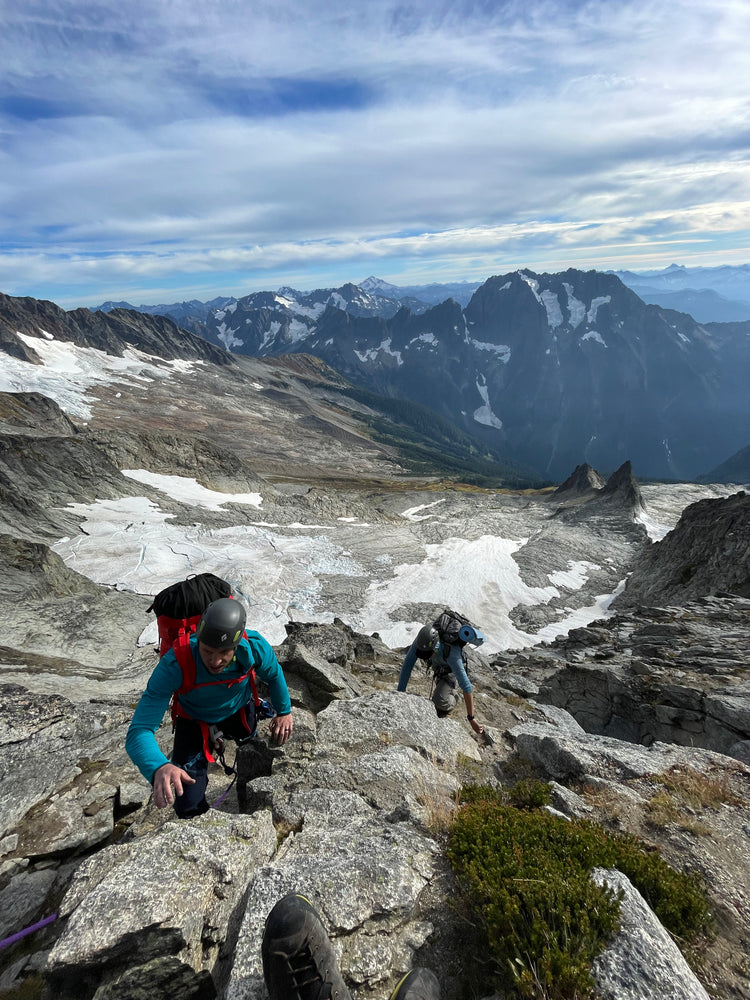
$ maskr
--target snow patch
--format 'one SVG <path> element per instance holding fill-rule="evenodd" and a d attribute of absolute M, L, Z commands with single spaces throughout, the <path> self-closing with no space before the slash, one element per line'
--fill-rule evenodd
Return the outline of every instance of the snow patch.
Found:
<path fill-rule="evenodd" d="M 238 328 L 230 328 L 223 321 L 217 328 L 217 336 L 228 352 L 233 347 L 239 347 L 243 345 L 243 341 L 233 335 L 238 332 Z"/>
<path fill-rule="evenodd" d="M 610 302 L 611 302 L 611 296 L 607 295 L 602 297 L 595 297 L 592 301 L 587 314 L 587 321 L 590 323 L 595 323 L 599 307 Z"/>
<path fill-rule="evenodd" d="M 607 344 L 601 336 L 597 331 L 588 331 L 580 338 L 582 342 L 583 341 L 592 340 L 602 345 L 606 348 Z"/>
<path fill-rule="evenodd" d="M 375 361 L 380 353 L 384 353 L 395 358 L 399 365 L 403 364 L 402 356 L 400 351 L 395 351 L 391 349 L 391 338 L 386 338 L 377 348 L 372 348 L 364 352 L 360 352 L 355 349 L 354 353 L 363 363 Z"/>
<path fill-rule="evenodd" d="M 498 355 L 498 360 L 505 365 L 510 359 L 511 355 L 511 348 L 507 345 L 478 341 L 471 338 L 467 338 L 467 342 L 472 345 L 476 349 L 482 351 L 493 352 Z"/>
<path fill-rule="evenodd" d="M 428 510 L 445 502 L 445 498 L 439 500 L 407 509 L 401 512 L 401 516 L 410 521 L 423 521 L 435 516 L 435 513 L 423 514 L 419 512 Z"/>
<path fill-rule="evenodd" d="M 645 511 L 641 511 L 635 516 L 634 520 L 644 526 L 651 541 L 653 542 L 662 540 L 671 529 L 670 527 L 658 522 L 647 514 Z"/>
<path fill-rule="evenodd" d="M 587 581 L 589 571 L 601 569 L 599 565 L 585 561 L 568 561 L 568 569 L 554 572 L 548 575 L 548 578 L 554 587 L 561 587 L 572 591 L 581 589 Z"/>
<path fill-rule="evenodd" d="M 573 286 L 565 281 L 563 285 L 567 295 L 567 305 L 568 309 L 570 326 L 574 329 L 578 327 L 583 321 L 586 315 L 586 309 L 585 304 L 574 295 Z"/>
<path fill-rule="evenodd" d="M 541 293 L 541 299 L 545 307 L 547 314 L 548 324 L 550 328 L 554 329 L 562 325 L 563 321 L 563 316 L 558 297 L 552 290 L 546 290 Z"/>
<path fill-rule="evenodd" d="M 570 613 L 561 620 L 544 627 L 534 634 L 534 642 L 553 641 L 558 635 L 565 635 L 572 629 L 586 626 L 597 619 L 611 617 L 615 612 L 610 610 L 610 606 L 615 597 L 623 591 L 626 581 L 622 579 L 612 594 L 597 596 L 592 605 L 577 609 L 567 609 Z"/>
<path fill-rule="evenodd" d="M 122 469 L 122 474 L 127 477 L 153 487 L 178 501 L 216 511 L 225 510 L 225 504 L 229 502 L 260 507 L 262 503 L 261 493 L 231 494 L 210 490 L 197 483 L 196 479 L 172 475 L 156 474 L 146 470 L 132 470 Z"/>
<path fill-rule="evenodd" d="M 307 324 L 296 318 L 292 318 L 290 321 L 288 330 L 290 339 L 293 344 L 304 339 L 309 336 L 310 330 Z"/>
<path fill-rule="evenodd" d="M 518 274 L 528 285 L 537 301 L 541 304 L 543 304 L 542 299 L 538 291 L 539 284 L 537 280 L 524 273 L 519 270 Z"/>
<path fill-rule="evenodd" d="M 320 589 L 319 576 L 332 575 L 356 577 L 366 575 L 362 567 L 325 533 L 289 536 L 250 524 L 213 530 L 202 525 L 177 525 L 169 523 L 172 517 L 146 498 L 130 498 L 71 505 L 67 508 L 84 517 L 84 534 L 63 538 L 52 546 L 66 564 L 96 582 L 151 596 L 166 586 L 192 573 L 211 572 L 229 581 L 235 593 L 249 609 L 252 627 L 259 630 L 272 644 L 280 644 L 287 635 L 283 624 L 291 618 L 332 621 L 332 615 L 315 615 Z M 144 634 L 140 642 L 152 641 Z"/>
<path fill-rule="evenodd" d="M 465 609 L 472 619 L 480 623 L 487 639 L 481 651 L 489 653 L 502 649 L 523 647 L 538 640 L 515 628 L 508 615 L 516 604 L 530 605 L 545 603 L 559 594 L 554 587 L 539 588 L 527 586 L 521 578 L 519 568 L 512 556 L 528 539 L 512 540 L 486 535 L 474 540 L 451 537 L 440 544 L 425 544 L 425 559 L 397 566 L 391 579 L 369 584 L 358 627 L 368 632 L 376 629 L 386 643 L 393 647 L 408 645 L 423 622 L 400 622 L 387 624 L 392 609 L 415 601 Z"/>
<path fill-rule="evenodd" d="M 476 409 L 473 414 L 473 419 L 477 422 L 484 425 L 494 427 L 498 429 L 502 428 L 502 421 L 496 416 L 492 410 L 489 400 L 488 388 L 484 376 L 480 376 L 481 380 L 477 379 L 476 383 L 476 388 L 484 402 L 483 406 Z"/>
<path fill-rule="evenodd" d="M 120 358 L 94 348 L 81 347 L 68 342 L 38 338 L 18 333 L 19 338 L 43 361 L 40 366 L 4 354 L 0 377 L 0 391 L 13 392 L 38 392 L 52 399 L 68 414 L 85 421 L 91 418 L 91 407 L 86 391 L 93 386 L 151 381 L 170 377 L 176 371 L 185 371 L 202 362 L 182 359 L 169 361 L 152 356 L 133 348 L 126 349 Z"/>
<path fill-rule="evenodd" d="M 269 328 L 263 336 L 258 348 L 259 351 L 263 351 L 268 345 L 274 342 L 281 328 L 281 322 L 276 320 L 272 320 L 269 325 Z"/>

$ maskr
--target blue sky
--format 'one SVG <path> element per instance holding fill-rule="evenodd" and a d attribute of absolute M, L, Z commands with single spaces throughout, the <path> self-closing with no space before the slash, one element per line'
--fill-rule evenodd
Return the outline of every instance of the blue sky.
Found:
<path fill-rule="evenodd" d="M 0 0 L 0 292 L 52 299 L 67 308 L 121 298 L 136 304 L 242 294 L 287 284 L 301 289 L 337 285 L 373 274 L 398 284 L 478 279 L 522 267 L 551 271 L 574 267 L 649 269 L 678 264 L 707 265 L 750 263 L 750 3 L 746 0 L 615 0 L 548 2 L 321 0 Z"/>

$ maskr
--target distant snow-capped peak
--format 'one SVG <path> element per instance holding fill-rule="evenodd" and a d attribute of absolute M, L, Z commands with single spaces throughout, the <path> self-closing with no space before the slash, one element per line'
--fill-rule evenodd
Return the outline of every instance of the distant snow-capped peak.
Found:
<path fill-rule="evenodd" d="M 398 298 L 403 294 L 400 288 L 374 276 L 370 276 L 363 281 L 359 283 L 358 287 L 364 290 L 364 291 L 389 298 Z"/>

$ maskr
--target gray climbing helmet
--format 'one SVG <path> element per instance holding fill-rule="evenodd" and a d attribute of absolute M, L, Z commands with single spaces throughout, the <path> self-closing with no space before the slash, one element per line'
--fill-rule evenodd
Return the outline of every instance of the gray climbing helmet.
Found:
<path fill-rule="evenodd" d="M 204 611 L 196 631 L 196 635 L 199 641 L 211 648 L 220 650 L 234 648 L 238 646 L 244 632 L 246 620 L 245 610 L 240 602 L 231 598 L 221 598 L 211 603 Z"/>
<path fill-rule="evenodd" d="M 430 656 L 439 647 L 439 636 L 437 631 L 433 626 L 428 624 L 423 626 L 418 633 L 416 641 L 417 654 L 421 658 Z"/>

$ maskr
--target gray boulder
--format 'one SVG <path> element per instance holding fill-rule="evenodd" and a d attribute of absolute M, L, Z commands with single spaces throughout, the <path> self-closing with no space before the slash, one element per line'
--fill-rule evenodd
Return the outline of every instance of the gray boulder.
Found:
<path fill-rule="evenodd" d="M 128 1000 L 135 970 L 154 962 L 161 962 L 159 979 L 152 986 L 152 997 L 172 995 L 166 988 L 177 971 L 190 983 L 197 976 L 196 987 L 211 980 L 210 973 L 220 979 L 220 964 L 253 871 L 272 857 L 276 847 L 276 835 L 267 812 L 252 816 L 235 816 L 212 812 L 188 823 L 170 819 L 149 837 L 108 847 L 80 865 L 60 908 L 60 916 L 67 922 L 50 955 L 46 971 L 61 998 L 94 995 Z"/>
<path fill-rule="evenodd" d="M 623 893 L 620 909 L 620 930 L 608 947 L 594 962 L 592 973 L 600 1000 L 653 1000 L 658 997 L 673 1000 L 710 1000 L 709 995 L 695 975 L 676 945 L 640 894 L 623 874 L 614 870 L 595 869 L 592 876 L 596 883 Z"/>

